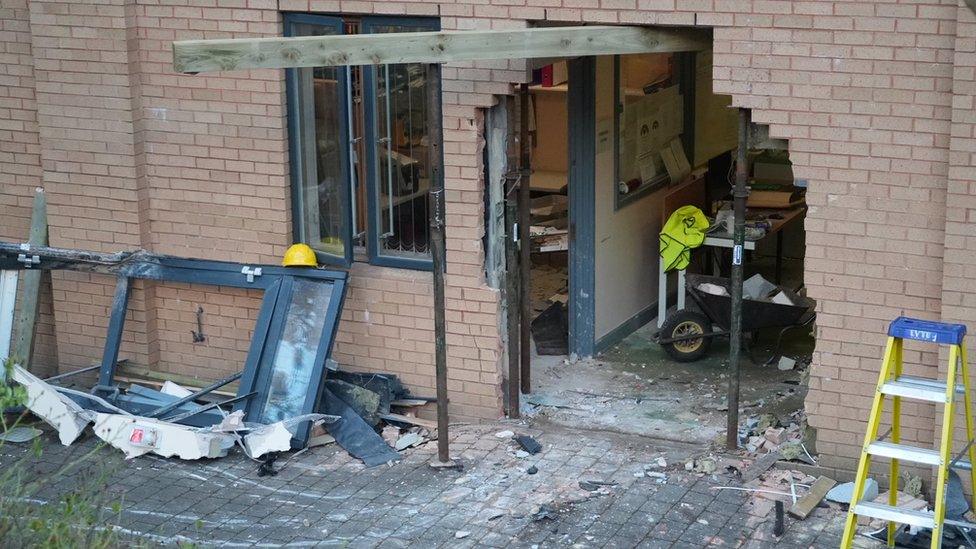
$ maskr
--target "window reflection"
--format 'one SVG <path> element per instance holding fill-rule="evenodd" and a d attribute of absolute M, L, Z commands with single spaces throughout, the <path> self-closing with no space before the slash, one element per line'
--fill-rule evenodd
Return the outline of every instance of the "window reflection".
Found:
<path fill-rule="evenodd" d="M 305 400 L 309 390 L 309 385 L 332 294 L 332 283 L 312 280 L 295 279 L 282 334 L 274 353 L 272 361 L 270 386 L 259 422 L 270 423 L 303 414 Z"/>
<path fill-rule="evenodd" d="M 345 127 L 341 120 L 338 107 L 343 99 L 337 76 L 337 69 L 333 67 L 298 68 L 298 80 L 300 112 L 315 114 L 311 117 L 300 117 L 299 126 L 303 173 L 300 184 L 302 207 L 302 241 L 323 252 L 338 256 L 345 256 L 345 247 L 342 231 L 343 221 L 343 193 L 342 152 L 340 132 Z M 296 35 L 305 36 L 335 34 L 334 28 L 300 24 L 296 26 Z"/>
<path fill-rule="evenodd" d="M 428 129 L 426 104 L 427 82 L 424 64 L 397 64 L 376 67 L 375 92 L 379 188 L 380 244 L 384 254 L 411 257 L 427 257 L 429 253 L 428 222 L 428 195 L 429 191 L 428 160 Z M 373 32 L 400 32 L 406 29 L 398 26 L 377 26 Z"/>
<path fill-rule="evenodd" d="M 674 57 L 670 54 L 638 54 L 615 57 L 617 152 L 617 183 L 618 205 L 624 197 L 631 198 L 667 184 L 670 180 L 669 172 L 675 171 L 675 164 L 687 165 L 682 151 L 671 150 L 675 147 L 680 148 L 679 138 L 683 130 L 682 100 L 674 70 Z"/>

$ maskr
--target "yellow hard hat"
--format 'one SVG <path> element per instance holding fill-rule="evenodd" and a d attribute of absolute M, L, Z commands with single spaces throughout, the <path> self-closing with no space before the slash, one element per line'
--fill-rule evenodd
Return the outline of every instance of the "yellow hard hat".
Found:
<path fill-rule="evenodd" d="M 300 266 L 317 267 L 316 256 L 312 248 L 305 244 L 300 243 L 291 245 L 284 255 L 282 265 L 287 267 L 296 266 Z"/>

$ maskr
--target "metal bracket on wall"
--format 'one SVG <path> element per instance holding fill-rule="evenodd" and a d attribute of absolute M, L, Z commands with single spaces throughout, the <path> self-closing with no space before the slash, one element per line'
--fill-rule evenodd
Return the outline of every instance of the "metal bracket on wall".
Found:
<path fill-rule="evenodd" d="M 29 269 L 29 268 L 40 263 L 40 259 L 38 255 L 31 255 L 30 250 L 31 248 L 29 244 L 25 243 L 21 244 L 20 248 L 24 253 L 18 254 L 17 261 L 23 264 L 25 268 Z"/>
<path fill-rule="evenodd" d="M 192 338 L 192 342 L 197 343 L 203 342 L 207 339 L 203 332 L 203 328 L 202 319 L 204 311 L 203 307 L 199 305 L 196 314 L 197 330 L 191 330 Z"/>
<path fill-rule="evenodd" d="M 241 273 L 245 275 L 247 282 L 252 283 L 254 282 L 255 278 L 262 275 L 262 267 L 253 268 L 250 266 L 245 266 L 241 269 Z"/>

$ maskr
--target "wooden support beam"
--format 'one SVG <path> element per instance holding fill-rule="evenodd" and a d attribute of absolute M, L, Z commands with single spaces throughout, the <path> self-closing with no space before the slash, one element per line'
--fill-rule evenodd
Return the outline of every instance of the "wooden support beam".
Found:
<path fill-rule="evenodd" d="M 233 70 L 411 63 L 441 63 L 493 59 L 510 59 L 562 58 L 582 56 L 695 51 L 707 49 L 711 42 L 709 32 L 701 30 L 661 27 L 607 26 L 577 26 L 475 31 L 448 31 L 374 34 L 175 41 L 173 45 L 174 67 L 177 72 L 190 73 Z"/>
<path fill-rule="evenodd" d="M 28 368 L 32 360 L 33 345 L 38 314 L 41 280 L 42 273 L 40 269 L 26 269 L 22 278 L 23 288 L 21 308 L 15 322 L 16 327 L 14 343 L 11 347 L 10 356 L 16 358 L 24 368 Z M 35 191 L 28 242 L 31 248 L 48 245 L 48 232 L 46 202 L 46 196 L 42 188 L 38 187 Z M 28 251 L 24 253 L 24 261 L 29 265 L 33 256 L 32 252 Z"/>

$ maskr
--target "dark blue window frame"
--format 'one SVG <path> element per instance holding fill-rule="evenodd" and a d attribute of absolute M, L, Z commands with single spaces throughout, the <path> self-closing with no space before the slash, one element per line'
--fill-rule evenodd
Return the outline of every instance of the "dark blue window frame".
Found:
<path fill-rule="evenodd" d="M 364 95 L 366 139 L 368 160 L 366 165 L 367 180 L 371 183 L 367 189 L 368 222 L 367 231 L 370 262 L 375 265 L 423 270 L 432 270 L 432 260 L 428 258 L 412 258 L 383 254 L 380 244 L 381 222 L 379 163 L 379 157 L 377 148 L 378 136 L 377 102 L 374 93 L 377 80 L 377 66 L 366 67 L 363 83 Z M 370 34 L 374 28 L 384 26 L 396 26 L 402 28 L 404 32 L 431 31 L 439 30 L 439 23 L 438 19 L 418 18 L 371 17 L 363 19 L 362 28 L 364 34 Z"/>
<path fill-rule="evenodd" d="M 122 268 L 118 274 L 118 282 L 105 344 L 99 378 L 99 387 L 113 386 L 117 358 L 121 344 L 131 279 L 139 279 L 263 290 L 263 296 L 238 390 L 238 396 L 257 391 L 264 395 L 269 389 L 272 359 L 286 319 L 295 277 L 330 283 L 332 292 L 310 376 L 313 386 L 307 393 L 302 408 L 304 414 L 316 411 L 322 391 L 326 361 L 330 357 L 344 299 L 347 277 L 345 272 L 310 268 L 284 267 L 265 265 L 253 265 L 261 271 L 250 276 L 236 263 L 167 257 L 163 256 L 151 262 L 134 262 Z M 245 418 L 256 418 L 263 414 L 264 403 L 253 397 L 234 404 L 234 410 L 245 410 Z M 310 430 L 310 424 L 304 421 L 299 427 L 292 443 L 295 448 L 303 447 Z"/>
<path fill-rule="evenodd" d="M 300 122 L 299 81 L 299 71 L 295 69 L 286 69 L 286 80 L 287 113 L 292 197 L 292 217 L 293 233 L 295 241 L 304 240 L 304 194 L 302 182 L 305 173 L 300 134 L 302 129 Z M 316 253 L 320 262 L 349 268 L 353 259 L 353 248 L 352 205 L 350 184 L 352 167 L 350 163 L 348 129 L 343 126 L 347 131 L 340 132 L 341 181 L 346 182 L 340 186 L 339 194 L 343 209 L 341 232 L 344 244 L 344 254 L 339 256 L 316 249 Z M 334 17 L 303 14 L 285 14 L 284 35 L 290 37 L 296 35 L 295 25 L 304 24 L 332 28 L 337 36 L 343 34 L 343 25 L 341 19 Z M 349 106 L 346 100 L 348 85 L 346 70 L 336 70 L 342 99 L 337 107 L 339 119 L 344 121 L 348 120 Z"/>
<path fill-rule="evenodd" d="M 422 270 L 432 270 L 431 258 L 413 258 L 384 254 L 380 243 L 381 221 L 379 166 L 379 158 L 376 145 L 378 132 L 375 94 L 376 66 L 363 69 L 364 136 L 365 162 L 365 190 L 367 215 L 366 232 L 366 246 L 369 262 L 374 265 Z M 340 190 L 344 210 L 342 229 L 345 253 L 342 257 L 315 250 L 320 262 L 348 268 L 352 264 L 354 256 L 352 216 L 354 205 L 353 173 L 355 168 L 350 163 L 349 114 L 352 107 L 348 101 L 350 83 L 345 70 L 337 70 L 342 99 L 337 107 L 344 131 L 340 131 L 343 163 L 342 170 L 344 183 Z M 302 182 L 303 177 L 300 127 L 300 105 L 298 99 L 298 70 L 286 69 L 286 82 L 289 146 L 291 170 L 293 233 L 296 241 L 303 239 Z M 398 26 L 405 32 L 416 31 L 435 31 L 440 29 L 439 19 L 435 18 L 409 17 L 361 17 L 361 30 L 364 34 L 379 26 Z M 320 25 L 335 29 L 342 35 L 344 27 L 342 16 L 284 13 L 284 36 L 294 36 L 296 24 Z"/>

